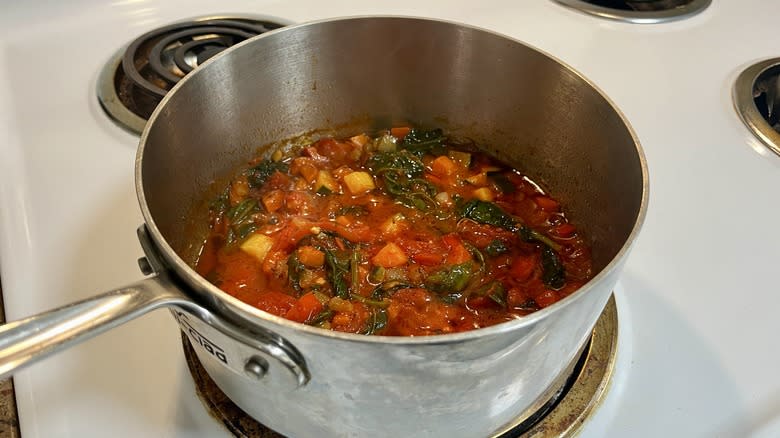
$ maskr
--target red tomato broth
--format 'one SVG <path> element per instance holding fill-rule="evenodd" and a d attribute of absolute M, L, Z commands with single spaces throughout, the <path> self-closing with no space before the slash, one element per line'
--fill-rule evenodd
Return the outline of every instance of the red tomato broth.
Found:
<path fill-rule="evenodd" d="M 259 309 L 291 320 L 333 330 L 369 334 L 412 336 L 452 333 L 484 327 L 518 318 L 552 304 L 577 290 L 592 276 L 590 250 L 563 213 L 561 205 L 526 176 L 461 141 L 457 145 L 438 131 L 419 131 L 406 127 L 396 127 L 372 137 L 361 134 L 350 139 L 323 138 L 309 144 L 292 157 L 275 153 L 273 159 L 255 158 L 236 176 L 210 209 L 210 231 L 196 266 L 199 273 L 226 292 Z M 483 212 L 502 213 L 500 226 Z"/>

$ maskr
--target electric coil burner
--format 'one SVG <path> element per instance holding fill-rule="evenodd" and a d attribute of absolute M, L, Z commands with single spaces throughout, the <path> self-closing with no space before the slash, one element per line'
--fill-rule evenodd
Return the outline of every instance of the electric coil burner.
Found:
<path fill-rule="evenodd" d="M 257 17 L 243 16 L 239 17 L 206 17 L 174 23 L 143 34 L 112 58 L 102 71 L 98 83 L 98 99 L 109 116 L 121 126 L 135 133 L 140 133 L 153 111 L 168 91 L 187 74 L 204 62 L 227 48 L 247 39 L 284 26 L 282 23 L 264 20 Z"/>
<path fill-rule="evenodd" d="M 588 417 L 598 405 L 607 391 L 615 362 L 618 332 L 617 313 L 614 297 L 611 297 L 595 326 L 590 339 L 573 371 L 552 398 L 534 412 L 525 412 L 519 415 L 515 421 L 499 428 L 491 434 L 491 438 L 538 438 L 554 436 L 560 438 L 574 436 Z M 182 342 L 188 367 L 195 383 L 197 394 L 212 417 L 225 426 L 229 432 L 237 438 L 284 438 L 255 420 L 233 403 L 219 388 L 200 363 L 195 352 L 186 335 L 182 333 Z"/>
<path fill-rule="evenodd" d="M 741 73 L 735 83 L 733 90 L 734 105 L 740 117 L 749 130 L 767 146 L 773 152 L 780 155 L 780 58 L 774 58 L 752 65 Z"/>
<path fill-rule="evenodd" d="M 666 22 L 688 18 L 706 9 L 710 4 L 712 0 L 554 0 L 560 3 L 574 9 L 603 18 L 642 24 L 649 24 Z"/>

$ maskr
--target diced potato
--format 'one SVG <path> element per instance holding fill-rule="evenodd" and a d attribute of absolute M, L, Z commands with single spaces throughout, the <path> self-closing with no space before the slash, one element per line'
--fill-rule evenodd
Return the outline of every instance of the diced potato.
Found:
<path fill-rule="evenodd" d="M 348 173 L 343 177 L 344 183 L 352 194 L 361 194 L 372 190 L 376 187 L 372 177 L 369 173 L 361 171 Z"/>
<path fill-rule="evenodd" d="M 436 175 L 440 177 L 444 177 L 449 176 L 453 174 L 457 171 L 457 165 L 453 160 L 446 156 L 438 156 L 432 163 L 432 172 Z"/>
<path fill-rule="evenodd" d="M 469 177 L 464 180 L 467 182 L 475 186 L 483 186 L 487 185 L 488 180 L 487 178 L 487 174 L 484 172 L 477 174 Z"/>
<path fill-rule="evenodd" d="M 340 225 L 347 226 L 351 225 L 353 221 L 348 216 L 344 215 L 340 215 L 336 217 L 335 222 Z"/>
<path fill-rule="evenodd" d="M 446 206 L 450 206 L 452 203 L 451 197 L 450 197 L 449 193 L 445 192 L 440 192 L 435 196 L 434 200 L 435 199 L 439 205 Z"/>
<path fill-rule="evenodd" d="M 306 245 L 299 248 L 298 251 L 298 258 L 301 263 L 305 266 L 315 268 L 323 266 L 325 259 L 325 254 L 321 251 L 311 246 Z"/>
<path fill-rule="evenodd" d="M 328 309 L 338 312 L 353 312 L 353 305 L 350 301 L 343 299 L 339 297 L 332 297 L 328 303 Z"/>
<path fill-rule="evenodd" d="M 494 201 L 494 194 L 491 189 L 486 187 L 482 187 L 473 191 L 472 194 L 475 198 L 484 201 Z"/>
<path fill-rule="evenodd" d="M 372 264 L 386 268 L 391 268 L 405 265 L 408 261 L 408 257 L 401 248 L 394 243 L 390 242 L 385 245 L 372 259 Z"/>
<path fill-rule="evenodd" d="M 376 149 L 380 152 L 394 152 L 396 149 L 396 138 L 389 134 L 385 134 L 375 141 L 375 145 Z"/>
<path fill-rule="evenodd" d="M 242 176 L 231 183 L 229 191 L 229 201 L 231 206 L 235 206 L 245 199 L 249 192 L 249 186 L 246 177 Z"/>
<path fill-rule="evenodd" d="M 365 134 L 359 134 L 361 135 L 357 135 L 350 138 L 351 141 L 359 146 L 365 146 L 370 140 L 370 138 Z"/>
<path fill-rule="evenodd" d="M 448 156 L 455 162 L 466 168 L 470 166 L 471 160 L 471 154 L 469 153 L 458 151 L 449 151 Z"/>
<path fill-rule="evenodd" d="M 384 235 L 389 236 L 394 235 L 407 229 L 407 224 L 404 217 L 402 213 L 397 213 L 383 222 L 379 227 L 381 231 Z"/>
<path fill-rule="evenodd" d="M 261 263 L 266 257 L 273 245 L 273 239 L 263 234 L 254 234 L 247 239 L 240 245 L 240 249 L 260 261 Z"/>
<path fill-rule="evenodd" d="M 339 187 L 337 182 L 336 182 L 331 174 L 328 170 L 319 170 L 317 176 L 315 184 L 315 192 L 322 194 L 327 194 L 337 192 Z"/>

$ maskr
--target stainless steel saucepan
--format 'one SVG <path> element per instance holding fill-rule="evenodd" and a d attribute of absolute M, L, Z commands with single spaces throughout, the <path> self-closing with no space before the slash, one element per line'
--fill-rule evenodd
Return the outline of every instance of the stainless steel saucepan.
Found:
<path fill-rule="evenodd" d="M 145 223 L 138 231 L 147 257 L 142 266 L 149 276 L 135 284 L 0 328 L 0 375 L 4 376 L 40 358 L 159 307 L 170 307 L 211 377 L 234 402 L 259 421 L 287 436 L 484 436 L 545 402 L 570 370 L 608 298 L 646 213 L 648 194 L 647 169 L 639 143 L 625 118 L 595 86 L 563 63 L 516 40 L 470 26 L 426 19 L 394 17 L 360 17 L 321 21 L 284 28 L 247 41 L 222 53 L 180 82 L 155 111 L 142 136 L 136 162 L 136 188 Z M 242 303 L 210 284 L 190 268 L 205 234 L 206 210 L 198 209 L 212 181 L 224 179 L 265 144 L 318 128 L 334 127 L 338 134 L 349 134 L 409 122 L 470 137 L 493 154 L 547 185 L 591 243 L 596 276 L 579 291 L 556 304 L 521 319 L 466 333 L 414 338 L 367 336 L 331 332 L 285 320 Z"/>

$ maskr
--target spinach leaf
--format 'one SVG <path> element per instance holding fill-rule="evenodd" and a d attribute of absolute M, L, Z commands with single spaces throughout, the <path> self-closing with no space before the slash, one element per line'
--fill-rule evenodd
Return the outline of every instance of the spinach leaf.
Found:
<path fill-rule="evenodd" d="M 398 290 L 405 289 L 413 287 L 413 285 L 401 281 L 395 280 L 390 280 L 384 282 L 376 287 L 372 293 L 371 299 L 376 300 L 381 300 L 387 296 Z"/>
<path fill-rule="evenodd" d="M 548 246 L 543 246 L 541 262 L 542 266 L 542 279 L 545 284 L 553 289 L 557 290 L 563 287 L 565 283 L 565 274 L 563 265 L 560 259 L 554 250 Z"/>
<path fill-rule="evenodd" d="M 369 317 L 365 327 L 361 332 L 362 334 L 371 335 L 376 333 L 380 331 L 386 327 L 388 320 L 387 313 L 385 309 L 378 308 L 374 309 Z"/>
<path fill-rule="evenodd" d="M 509 249 L 503 241 L 499 239 L 495 239 L 489 243 L 485 249 L 485 252 L 490 256 L 494 257 L 509 251 Z"/>
<path fill-rule="evenodd" d="M 518 230 L 518 234 L 520 238 L 526 242 L 534 243 L 539 243 L 543 245 L 551 248 L 556 251 L 560 251 L 562 247 L 557 243 L 548 237 L 541 233 L 530 228 L 525 226 L 521 226 Z"/>
<path fill-rule="evenodd" d="M 365 207 L 358 205 L 350 205 L 348 206 L 343 206 L 336 211 L 336 216 L 345 216 L 349 215 L 358 217 L 368 214 L 368 212 Z"/>
<path fill-rule="evenodd" d="M 231 245 L 242 241 L 254 232 L 258 228 L 252 219 L 252 215 L 259 210 L 258 202 L 254 199 L 248 198 L 228 210 L 225 215 L 230 221 L 230 227 L 227 234 L 227 244 Z"/>
<path fill-rule="evenodd" d="M 461 206 L 459 212 L 462 217 L 467 218 L 479 223 L 487 224 L 502 228 L 513 232 L 517 231 L 518 226 L 514 218 L 505 212 L 499 207 L 493 203 L 474 199 Z"/>
<path fill-rule="evenodd" d="M 402 148 L 418 156 L 428 153 L 435 155 L 443 155 L 446 151 L 443 144 L 444 140 L 443 130 L 437 129 L 427 131 L 412 129 L 404 138 L 401 144 Z"/>
<path fill-rule="evenodd" d="M 509 179 L 504 173 L 499 171 L 500 172 L 488 172 L 487 175 L 488 177 L 496 186 L 502 193 L 510 194 L 516 192 L 516 187 Z"/>
<path fill-rule="evenodd" d="M 304 323 L 308 325 L 317 326 L 325 322 L 330 320 L 335 314 L 332 310 L 326 308 L 312 318 Z"/>
<path fill-rule="evenodd" d="M 429 275 L 425 282 L 425 286 L 430 290 L 437 292 L 460 292 L 464 290 L 468 284 L 473 274 L 473 263 L 468 262 L 460 264 L 445 267 Z"/>
<path fill-rule="evenodd" d="M 403 151 L 378 153 L 371 156 L 366 165 L 375 173 L 379 174 L 390 171 L 399 175 L 403 175 L 407 178 L 414 178 L 422 176 L 425 168 L 421 160 L 407 151 Z"/>
<path fill-rule="evenodd" d="M 333 287 L 334 295 L 344 299 L 350 299 L 349 288 L 347 280 L 350 270 L 350 257 L 343 254 L 343 251 L 323 248 L 325 255 L 325 259 L 327 267 L 327 273 L 328 279 Z"/>
<path fill-rule="evenodd" d="M 565 284 L 565 273 L 563 265 L 556 252 L 561 250 L 561 245 L 541 233 L 523 225 L 518 224 L 513 217 L 491 202 L 476 200 L 471 200 L 460 207 L 460 215 L 476 222 L 496 226 L 516 233 L 525 242 L 541 244 L 542 250 L 542 265 L 543 271 L 542 280 L 547 286 L 557 290 Z"/>
<path fill-rule="evenodd" d="M 299 294 L 303 292 L 302 288 L 300 285 L 300 278 L 302 273 L 305 269 L 305 267 L 300 261 L 297 254 L 297 251 L 293 251 L 291 255 L 288 258 L 287 264 L 288 268 L 288 280 L 290 284 Z"/>
<path fill-rule="evenodd" d="M 289 168 L 287 164 L 279 161 L 263 160 L 258 164 L 245 172 L 250 187 L 257 188 L 265 184 L 272 174 L 278 171 L 282 173 L 287 173 Z"/>
<path fill-rule="evenodd" d="M 420 159 L 405 150 L 394 152 L 387 152 L 375 154 L 368 160 L 367 165 L 377 177 L 382 178 L 385 189 L 391 196 L 405 206 L 425 211 L 437 209 L 438 205 L 433 198 L 437 194 L 437 189 L 433 184 L 422 178 L 425 167 Z"/>

